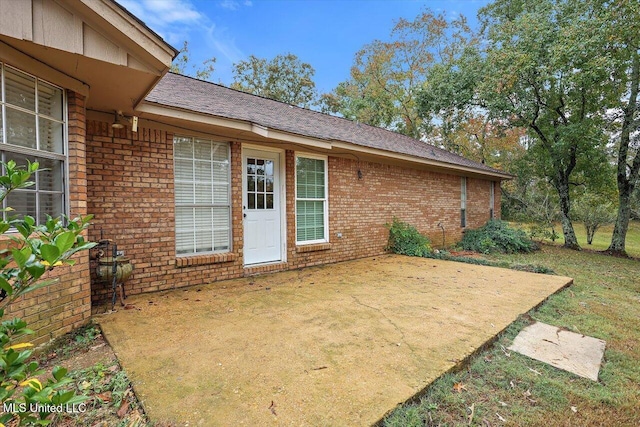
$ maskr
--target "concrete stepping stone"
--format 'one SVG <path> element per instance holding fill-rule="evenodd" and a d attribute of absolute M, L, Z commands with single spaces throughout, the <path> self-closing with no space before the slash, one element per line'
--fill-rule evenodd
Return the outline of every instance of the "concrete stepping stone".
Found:
<path fill-rule="evenodd" d="M 509 349 L 516 352 L 563 370 L 568 371 L 582 377 L 597 381 L 606 343 L 605 341 L 573 332 L 540 322 L 537 322 L 525 328 L 517 335 Z"/>

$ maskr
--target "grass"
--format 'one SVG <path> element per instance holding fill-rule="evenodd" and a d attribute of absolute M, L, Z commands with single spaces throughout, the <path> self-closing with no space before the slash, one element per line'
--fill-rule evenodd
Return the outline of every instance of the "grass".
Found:
<path fill-rule="evenodd" d="M 604 226 L 595 233 L 592 245 L 587 245 L 586 232 L 582 223 L 574 223 L 574 230 L 579 243 L 582 248 L 600 251 L 606 250 L 610 243 L 613 230 L 613 225 Z M 637 258 L 640 258 L 640 221 L 631 221 L 629 225 L 626 241 L 626 249 L 629 256 Z M 561 227 L 559 225 L 556 229 L 561 238 L 555 242 L 561 244 L 565 243 L 562 234 Z"/>
<path fill-rule="evenodd" d="M 574 285 L 553 296 L 537 310 L 524 316 L 508 328 L 491 347 L 472 358 L 465 370 L 440 377 L 425 393 L 418 403 L 402 406 L 388 416 L 382 423 L 386 427 L 435 426 L 495 426 L 499 425 L 556 426 L 635 426 L 640 425 L 640 412 L 637 405 L 640 400 L 640 331 L 637 324 L 640 314 L 640 261 L 615 258 L 587 251 L 577 252 L 545 244 L 540 251 L 528 254 L 491 256 L 492 260 L 502 262 L 546 265 L 561 275 L 574 277 Z M 521 355 L 506 350 L 518 332 L 533 320 L 537 320 L 605 340 L 607 345 L 599 379 L 597 383 L 554 368 Z M 632 254 L 640 255 L 640 228 L 636 221 L 630 231 L 628 246 Z M 596 247 L 606 249 L 606 236 L 602 233 Z"/>

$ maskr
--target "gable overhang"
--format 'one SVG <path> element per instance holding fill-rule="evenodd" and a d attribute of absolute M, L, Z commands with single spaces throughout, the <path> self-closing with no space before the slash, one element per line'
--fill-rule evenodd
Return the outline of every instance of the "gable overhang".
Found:
<path fill-rule="evenodd" d="M 428 159 L 410 155 L 362 146 L 344 141 L 320 139 L 266 127 L 261 124 L 206 114 L 145 101 L 138 105 L 136 112 L 141 118 L 149 120 L 156 125 L 171 127 L 187 132 L 190 130 L 220 137 L 226 137 L 240 141 L 270 144 L 283 148 L 303 150 L 308 149 L 325 154 L 338 157 L 346 157 L 407 166 L 440 172 L 497 181 L 512 179 L 512 175 L 497 171 L 490 171 Z"/>
<path fill-rule="evenodd" d="M 87 96 L 87 106 L 92 109 L 108 111 L 115 110 L 131 113 L 136 106 L 168 70 L 172 60 L 178 52 L 131 14 L 111 0 L 23 0 L 19 1 L 0 1 L 0 58 L 7 64 L 22 68 L 20 64 L 31 62 L 39 64 L 23 70 L 29 72 L 40 72 L 39 77 L 76 91 L 77 85 L 70 86 L 63 76 L 81 83 L 87 90 L 79 91 Z"/>

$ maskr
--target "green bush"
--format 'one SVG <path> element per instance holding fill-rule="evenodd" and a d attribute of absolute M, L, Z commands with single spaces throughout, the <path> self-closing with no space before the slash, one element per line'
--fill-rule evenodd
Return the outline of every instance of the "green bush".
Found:
<path fill-rule="evenodd" d="M 57 367 L 53 369 L 51 378 L 41 381 L 43 372 L 33 358 L 32 344 L 25 341 L 25 337 L 33 333 L 20 318 L 5 319 L 6 308 L 27 293 L 56 283 L 57 279 L 43 279 L 45 273 L 61 265 L 74 265 L 72 256 L 78 252 L 90 249 L 96 244 L 84 240 L 83 233 L 88 227 L 91 216 L 77 218 L 73 220 L 47 217 L 46 224 L 38 225 L 33 217 L 25 216 L 21 218 L 0 218 L 0 235 L 10 231 L 8 248 L 0 249 L 0 400 L 3 410 L 0 414 L 0 426 L 48 425 L 52 422 L 50 416 L 60 408 L 75 410 L 77 405 L 83 405 L 86 397 L 76 395 L 70 388 L 71 381 L 65 368 Z M 12 191 L 29 187 L 35 184 L 28 179 L 38 170 L 38 162 L 30 163 L 24 168 L 18 167 L 14 161 L 0 164 L 5 173 L 0 176 L 0 205 Z M 8 215 L 12 210 L 8 207 L 0 210 L 0 214 Z"/>
<path fill-rule="evenodd" d="M 523 230 L 510 227 L 506 222 L 498 220 L 491 220 L 484 226 L 480 228 L 466 231 L 461 242 L 461 246 L 466 250 L 470 250 L 482 253 L 490 253 L 494 252 L 509 253 L 521 253 L 530 252 L 537 249 L 536 245 L 527 235 Z"/>
<path fill-rule="evenodd" d="M 394 217 L 392 224 L 384 224 L 389 230 L 389 240 L 386 250 L 399 254 L 412 256 L 425 257 L 431 252 L 430 240 L 419 232 L 415 227 L 407 223 L 400 221 Z"/>

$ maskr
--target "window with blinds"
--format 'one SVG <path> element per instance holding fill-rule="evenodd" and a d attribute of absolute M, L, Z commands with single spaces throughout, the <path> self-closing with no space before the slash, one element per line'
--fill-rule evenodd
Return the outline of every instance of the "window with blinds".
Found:
<path fill-rule="evenodd" d="M 327 228 L 327 157 L 305 156 L 296 156 L 296 237 L 297 243 L 319 243 L 328 241 Z"/>
<path fill-rule="evenodd" d="M 67 126 L 65 104 L 65 94 L 62 89 L 0 62 L 1 111 L 0 116 L 0 149 L 2 162 L 13 160 L 19 165 L 24 165 L 28 162 L 39 162 L 39 170 L 32 179 L 36 185 L 25 189 L 15 190 L 4 201 L 3 208 L 10 207 L 15 211 L 9 213 L 3 212 L 5 216 L 32 216 L 39 224 L 45 222 L 47 215 L 57 217 L 66 213 L 65 175 L 66 161 L 65 139 Z"/>
<path fill-rule="evenodd" d="M 489 212 L 490 220 L 493 220 L 495 217 L 494 211 L 495 197 L 495 182 L 491 180 L 490 185 L 490 193 Z"/>
<path fill-rule="evenodd" d="M 461 181 L 461 227 L 466 227 L 467 219 L 466 213 L 467 197 L 467 178 L 462 176 Z"/>
<path fill-rule="evenodd" d="M 230 195 L 230 144 L 203 139 L 181 136 L 175 136 L 174 141 L 174 161 L 176 220 L 176 253 L 180 255 L 225 252 L 231 250 Z"/>

